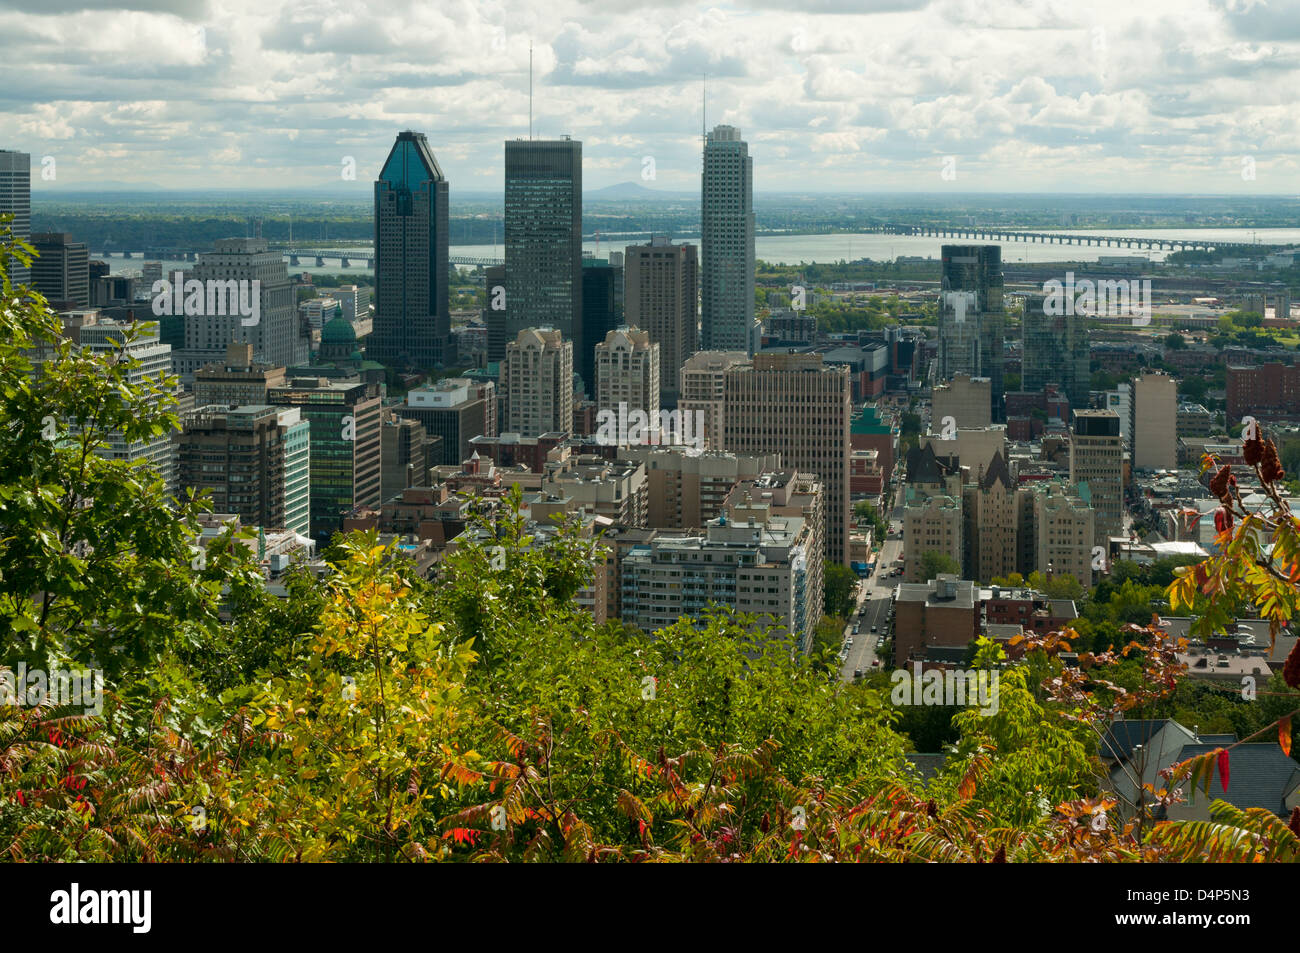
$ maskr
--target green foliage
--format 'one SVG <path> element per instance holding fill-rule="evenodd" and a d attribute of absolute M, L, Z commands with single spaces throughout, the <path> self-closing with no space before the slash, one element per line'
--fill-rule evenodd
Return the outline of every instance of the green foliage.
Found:
<path fill-rule="evenodd" d="M 827 562 L 823 570 L 824 596 L 824 607 L 827 614 L 844 618 L 850 616 L 854 610 L 856 590 L 859 582 L 857 575 L 849 568 L 837 563 Z"/>
<path fill-rule="evenodd" d="M 961 575 L 961 567 L 957 560 L 950 555 L 936 550 L 927 550 L 920 555 L 921 578 L 927 581 L 936 578 L 941 574 L 952 574 Z"/>

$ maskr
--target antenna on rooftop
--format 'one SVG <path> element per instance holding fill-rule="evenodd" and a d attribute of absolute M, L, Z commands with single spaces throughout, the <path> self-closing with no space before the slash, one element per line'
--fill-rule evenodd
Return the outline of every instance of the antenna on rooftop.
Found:
<path fill-rule="evenodd" d="M 707 143 L 707 72 L 702 75 L 702 94 L 701 133 L 702 143 Z"/>
<path fill-rule="evenodd" d="M 529 139 L 533 139 L 533 46 L 530 38 L 529 53 Z"/>

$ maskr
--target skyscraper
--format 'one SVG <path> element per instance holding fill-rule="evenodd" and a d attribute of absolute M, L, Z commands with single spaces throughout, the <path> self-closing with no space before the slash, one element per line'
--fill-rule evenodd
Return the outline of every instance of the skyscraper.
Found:
<path fill-rule="evenodd" d="M 581 142 L 565 138 L 558 140 L 514 140 L 505 142 L 505 278 L 506 342 L 513 342 L 525 328 L 549 327 L 558 330 L 567 341 L 572 341 L 574 360 L 579 362 L 587 347 L 582 334 L 583 266 L 581 244 L 582 192 L 582 161 Z"/>
<path fill-rule="evenodd" d="M 758 333 L 754 304 L 755 224 L 753 208 L 752 160 L 737 128 L 720 124 L 708 134 L 704 152 L 701 207 L 702 225 L 702 348 L 713 350 L 741 350 L 752 355 L 756 348 Z"/>
<path fill-rule="evenodd" d="M 665 236 L 654 236 L 649 244 L 629 246 L 626 251 L 626 320 L 629 325 L 644 329 L 661 348 L 661 368 L 662 404 L 674 408 L 679 398 L 679 380 L 684 364 L 698 349 L 698 305 L 699 267 L 696 247 L 688 244 L 675 245 Z"/>
<path fill-rule="evenodd" d="M 582 325 L 581 338 L 584 343 L 581 355 L 575 352 L 575 367 L 585 383 L 587 392 L 594 397 L 596 391 L 595 368 L 595 348 L 604 341 L 608 333 L 623 325 L 622 308 L 623 267 L 621 261 L 622 255 L 615 252 L 620 260 L 617 264 L 610 260 L 586 257 L 582 261 Z"/>
<path fill-rule="evenodd" d="M 1082 408 L 1088 405 L 1090 382 L 1090 356 L 1086 314 L 1047 315 L 1044 311 L 1045 298 L 1041 295 L 1030 295 L 1025 298 L 1022 326 L 1022 391 L 1040 393 L 1049 382 L 1059 384 L 1073 407 Z"/>
<path fill-rule="evenodd" d="M 14 220 L 9 224 L 15 237 L 25 241 L 31 238 L 30 154 L 16 151 L 0 150 L 0 215 L 14 215 Z M 13 261 L 8 270 L 13 285 L 28 284 L 30 280 L 29 269 Z"/>
<path fill-rule="evenodd" d="M 452 361 L 449 306 L 449 185 L 428 145 L 426 135 L 408 130 L 399 134 L 375 184 L 375 313 L 373 331 L 366 347 L 372 359 L 394 366 L 428 369 Z"/>
<path fill-rule="evenodd" d="M 1006 326 L 1000 246 L 994 245 L 972 246 L 944 245 L 941 252 L 942 264 L 939 324 L 939 376 L 945 380 L 960 372 L 989 378 L 991 382 L 991 416 L 994 422 L 1005 421 L 1004 344 Z"/>
<path fill-rule="evenodd" d="M 52 304 L 85 308 L 90 306 L 89 255 L 87 244 L 75 241 L 69 233 L 43 233 L 32 236 L 31 242 L 38 255 L 30 269 L 32 286 Z"/>

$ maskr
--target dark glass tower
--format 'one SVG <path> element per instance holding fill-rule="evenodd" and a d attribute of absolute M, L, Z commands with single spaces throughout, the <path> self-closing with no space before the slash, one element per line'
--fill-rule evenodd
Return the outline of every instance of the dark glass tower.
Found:
<path fill-rule="evenodd" d="M 622 278 L 623 266 L 604 259 L 585 258 L 582 263 L 583 305 L 582 336 L 584 343 L 580 359 L 575 354 L 575 368 L 581 376 L 591 397 L 595 398 L 595 347 L 605 340 L 606 334 L 623 324 L 623 309 L 619 285 Z"/>
<path fill-rule="evenodd" d="M 994 422 L 1005 421 L 1004 348 L 1006 328 L 1001 250 L 999 245 L 964 246 L 960 245 L 944 245 L 941 250 L 942 264 L 941 292 L 969 292 L 975 295 L 975 315 L 952 314 L 954 309 L 941 302 L 940 327 L 940 372 L 943 377 L 962 370 L 991 379 L 991 417 Z M 959 360 L 944 361 L 946 353 L 960 354 L 963 350 L 962 337 L 978 334 L 978 367 L 962 367 Z"/>
<path fill-rule="evenodd" d="M 1090 357 L 1087 315 L 1081 314 L 1047 316 L 1044 309 L 1045 296 L 1036 294 L 1025 297 L 1022 325 L 1022 391 L 1041 392 L 1048 383 L 1058 383 L 1069 400 L 1071 408 L 1083 409 L 1088 406 L 1090 383 Z"/>
<path fill-rule="evenodd" d="M 514 140 L 505 142 L 505 233 L 506 341 L 514 340 L 522 328 L 553 327 L 574 345 L 575 359 L 586 351 L 582 331 L 582 296 L 583 276 L 581 243 L 582 193 L 582 143 L 565 138 L 558 140 Z"/>
<path fill-rule="evenodd" d="M 375 321 L 366 356 L 392 366 L 430 369 L 454 361 L 451 350 L 448 258 L 449 254 L 448 183 L 430 149 L 425 135 L 407 130 L 399 134 L 375 184 Z"/>

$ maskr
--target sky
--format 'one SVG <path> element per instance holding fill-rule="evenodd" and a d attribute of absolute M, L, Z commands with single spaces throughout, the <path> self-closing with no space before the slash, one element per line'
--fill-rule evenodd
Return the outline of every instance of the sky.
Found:
<path fill-rule="evenodd" d="M 493 191 L 502 188 L 503 140 L 529 135 L 529 44 L 533 50 L 533 135 L 581 139 L 587 189 L 632 181 L 651 189 L 699 190 L 702 79 L 707 74 L 707 123 L 739 126 L 754 158 L 756 191 L 941 192 L 1150 192 L 1293 195 L 1300 180 L 1300 3 L 1289 0 L 753 0 L 715 4 L 473 0 L 303 0 L 0 0 L 0 147 L 33 154 L 33 190 L 44 196 L 117 184 L 166 189 L 331 188 L 366 191 L 399 130 L 424 131 L 454 191 Z"/>

